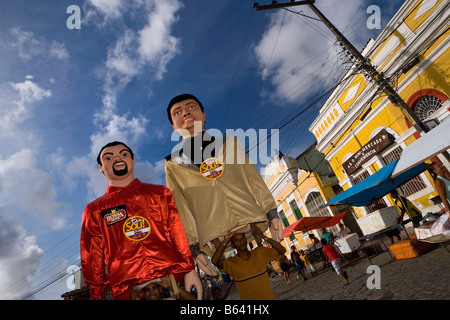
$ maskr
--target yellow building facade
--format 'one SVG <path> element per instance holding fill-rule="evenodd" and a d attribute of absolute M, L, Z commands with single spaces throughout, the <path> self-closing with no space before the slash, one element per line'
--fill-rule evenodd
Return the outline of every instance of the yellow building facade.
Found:
<path fill-rule="evenodd" d="M 277 204 L 278 213 L 283 222 L 285 228 L 299 220 L 303 217 L 316 216 L 332 216 L 335 214 L 331 208 L 319 208 L 336 194 L 332 187 L 338 185 L 338 181 L 327 162 L 323 158 L 317 151 L 314 144 L 301 155 L 296 158 L 285 156 L 281 154 L 274 156 L 264 170 L 263 177 Z M 321 234 L 319 230 L 313 230 L 308 233 L 306 232 L 295 231 L 291 236 L 283 238 L 282 244 L 286 249 L 286 255 L 289 256 L 292 244 L 298 249 L 305 249 L 311 247 L 311 242 L 308 236 L 309 233 L 313 233 L 320 239 Z M 335 234 L 338 234 L 338 229 L 335 227 L 329 229 Z M 321 162 L 320 166 L 316 165 Z"/>
<path fill-rule="evenodd" d="M 408 121 L 401 108 L 393 104 L 366 75 L 362 74 L 354 65 L 321 108 L 319 115 L 311 125 L 309 129 L 317 139 L 317 150 L 323 153 L 335 173 L 341 187 L 345 190 L 361 181 L 389 163 L 399 158 L 403 149 L 421 136 Z M 392 86 L 423 123 L 433 128 L 450 115 L 450 54 L 449 50 L 450 38 L 449 22 L 450 10 L 450 2 L 442 0 L 407 0 L 376 39 L 368 42 L 362 53 L 380 73 L 384 74 Z M 437 195 L 431 178 L 426 171 L 400 188 L 402 193 L 424 213 L 437 211 L 437 206 L 430 200 Z M 355 218 L 359 218 L 372 211 L 367 207 L 356 207 L 354 211 Z M 450 165 L 444 156 L 440 155 L 431 160 L 439 160 L 449 169 Z M 388 205 L 392 205 L 391 199 L 387 195 L 380 200 Z"/>

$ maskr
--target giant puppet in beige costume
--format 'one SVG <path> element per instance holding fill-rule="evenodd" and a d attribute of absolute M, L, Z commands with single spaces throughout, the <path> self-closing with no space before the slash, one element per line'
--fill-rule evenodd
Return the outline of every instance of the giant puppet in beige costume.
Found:
<path fill-rule="evenodd" d="M 274 199 L 264 182 L 255 165 L 250 161 L 238 139 L 234 137 L 212 137 L 205 132 L 204 125 L 206 117 L 202 104 L 196 97 L 189 94 L 183 94 L 172 99 L 167 108 L 168 117 L 174 128 L 183 138 L 183 148 L 176 151 L 166 158 L 165 166 L 167 187 L 172 191 L 192 253 L 199 267 L 206 273 L 212 275 L 217 273 L 216 269 L 211 265 L 204 252 L 211 256 L 217 239 L 221 239 L 225 235 L 238 227 L 251 238 L 250 223 L 255 223 L 264 232 L 269 226 L 273 239 L 281 242 L 283 226 L 278 216 Z"/>

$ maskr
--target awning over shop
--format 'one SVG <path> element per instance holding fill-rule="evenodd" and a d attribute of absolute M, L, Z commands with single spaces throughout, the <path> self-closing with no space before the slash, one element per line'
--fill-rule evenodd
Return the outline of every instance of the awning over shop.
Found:
<path fill-rule="evenodd" d="M 345 212 L 335 216 L 330 216 L 308 217 L 304 217 L 287 227 L 283 231 L 283 236 L 286 237 L 290 236 L 293 231 L 307 231 L 315 229 L 327 228 L 335 225 L 341 220 L 346 213 Z"/>
<path fill-rule="evenodd" d="M 413 167 L 394 177 L 393 178 L 392 174 L 399 160 L 397 160 L 382 168 L 361 182 L 342 192 L 328 201 L 325 205 L 346 204 L 357 207 L 370 205 L 373 198 L 379 199 L 390 192 L 395 188 L 400 186 L 414 177 L 426 170 L 427 166 L 425 163 L 421 163 Z"/>
<path fill-rule="evenodd" d="M 338 204 L 347 204 L 353 206 L 366 206 L 370 204 L 373 198 L 378 199 L 395 189 L 419 174 L 426 170 L 427 166 L 424 162 L 430 158 L 449 149 L 450 149 L 450 117 L 447 117 L 443 122 L 422 136 L 403 150 L 400 159 L 389 164 L 359 183 L 334 197 L 324 206 Z"/>

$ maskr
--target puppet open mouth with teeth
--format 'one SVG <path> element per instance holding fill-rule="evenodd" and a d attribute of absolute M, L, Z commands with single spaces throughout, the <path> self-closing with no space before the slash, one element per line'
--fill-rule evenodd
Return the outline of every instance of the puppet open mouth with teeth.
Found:
<path fill-rule="evenodd" d="M 127 174 L 128 170 L 128 166 L 127 166 L 126 162 L 122 161 L 118 161 L 113 164 L 113 171 L 116 176 L 123 176 Z"/>

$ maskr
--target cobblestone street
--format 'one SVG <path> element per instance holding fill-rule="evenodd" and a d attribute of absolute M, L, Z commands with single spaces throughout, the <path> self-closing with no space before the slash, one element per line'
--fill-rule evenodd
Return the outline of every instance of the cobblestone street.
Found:
<path fill-rule="evenodd" d="M 354 259 L 352 265 L 349 260 L 344 261 L 342 267 L 348 273 L 350 285 L 346 285 L 333 269 L 321 270 L 321 263 L 316 264 L 320 275 L 312 278 L 309 273 L 305 282 L 301 276 L 297 279 L 297 272 L 293 267 L 290 275 L 292 284 L 287 285 L 283 276 L 277 276 L 270 279 L 272 289 L 279 300 L 450 300 L 450 254 L 442 245 L 434 245 L 433 249 L 419 257 L 401 260 L 392 259 L 388 252 L 384 252 L 377 256 L 371 258 L 373 264 L 379 267 L 381 277 L 380 282 L 380 289 L 369 289 L 367 284 L 375 283 L 369 279 L 375 273 L 366 271 L 371 264 L 368 259 L 361 253 L 359 258 Z M 239 295 L 234 284 L 227 300 L 239 300 Z M 221 284 L 221 289 L 225 292 L 227 284 Z"/>

